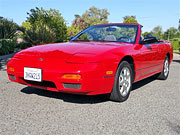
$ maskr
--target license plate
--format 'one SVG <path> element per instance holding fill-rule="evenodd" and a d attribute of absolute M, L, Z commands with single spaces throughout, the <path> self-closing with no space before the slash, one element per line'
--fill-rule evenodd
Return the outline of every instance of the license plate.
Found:
<path fill-rule="evenodd" d="M 42 80 L 42 69 L 36 68 L 34 68 L 24 67 L 24 79 L 27 80 L 36 81 L 41 82 Z"/>

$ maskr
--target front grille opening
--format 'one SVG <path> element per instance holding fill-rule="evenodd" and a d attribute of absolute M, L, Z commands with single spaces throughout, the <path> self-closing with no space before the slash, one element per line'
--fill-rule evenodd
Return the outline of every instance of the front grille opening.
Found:
<path fill-rule="evenodd" d="M 69 83 L 63 83 L 63 87 L 67 89 L 81 89 L 81 84 L 77 84 Z"/>
<path fill-rule="evenodd" d="M 16 77 L 14 75 L 10 75 L 9 73 L 9 77 L 13 80 L 16 80 Z"/>
<path fill-rule="evenodd" d="M 24 80 L 26 83 L 34 85 L 39 86 L 45 87 L 56 88 L 56 86 L 53 82 L 49 81 L 36 82 L 34 81 Z"/>

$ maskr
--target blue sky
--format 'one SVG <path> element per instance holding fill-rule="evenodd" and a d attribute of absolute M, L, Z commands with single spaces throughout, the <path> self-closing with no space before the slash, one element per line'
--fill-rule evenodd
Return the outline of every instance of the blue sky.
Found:
<path fill-rule="evenodd" d="M 142 31 L 148 31 L 152 30 L 155 26 L 159 25 L 162 26 L 162 27 L 164 31 L 170 27 L 173 27 L 178 28 L 178 24 L 180 17 L 180 0 L 148 0 L 150 1 L 144 0 L 0 0 L 0 16 L 2 16 L 6 18 L 11 19 L 18 24 L 21 25 L 22 22 L 26 20 L 27 14 L 28 11 L 33 8 L 38 7 L 43 7 L 44 9 L 48 9 L 53 8 L 59 10 L 62 15 L 69 25 L 70 25 L 74 18 L 74 14 L 82 14 L 88 9 L 92 6 L 95 6 L 99 8 L 107 8 L 110 13 L 109 20 L 109 22 L 121 22 L 123 21 L 122 17 L 128 15 L 136 15 L 138 22 L 144 26 L 144 30 Z"/>

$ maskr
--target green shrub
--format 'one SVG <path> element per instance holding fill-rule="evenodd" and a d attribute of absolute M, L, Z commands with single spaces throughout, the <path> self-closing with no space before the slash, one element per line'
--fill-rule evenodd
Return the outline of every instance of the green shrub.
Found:
<path fill-rule="evenodd" d="M 16 45 L 16 40 L 10 39 L 0 39 L 0 55 L 3 55 L 13 53 Z"/>
<path fill-rule="evenodd" d="M 22 42 L 22 43 L 17 44 L 17 48 L 21 49 L 25 49 L 32 46 L 30 43 L 26 43 Z"/>
<path fill-rule="evenodd" d="M 29 14 L 27 12 L 28 16 L 26 21 L 22 23 L 22 28 L 24 28 L 24 32 L 23 37 L 24 41 L 29 43 L 32 45 L 34 45 L 48 43 L 62 42 L 66 40 L 67 40 L 67 28 L 66 23 L 64 19 L 59 11 L 54 9 L 46 10 L 45 10 L 42 8 L 38 8 L 36 7 L 35 9 L 31 9 Z"/>
<path fill-rule="evenodd" d="M 179 50 L 179 41 L 169 41 L 173 47 L 173 50 Z"/>
<path fill-rule="evenodd" d="M 12 39 L 17 36 L 16 33 L 16 32 L 19 27 L 17 24 L 12 21 L 5 18 L 0 18 L 0 39 Z"/>
<path fill-rule="evenodd" d="M 0 20 L 0 55 L 4 55 L 6 54 L 13 53 L 15 49 L 16 45 L 17 33 L 18 28 L 19 30 L 19 26 L 11 20 L 9 20 L 5 18 L 1 17 Z"/>

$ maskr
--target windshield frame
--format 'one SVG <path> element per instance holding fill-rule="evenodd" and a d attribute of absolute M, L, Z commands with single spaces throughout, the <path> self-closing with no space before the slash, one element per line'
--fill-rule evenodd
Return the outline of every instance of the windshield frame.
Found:
<path fill-rule="evenodd" d="M 129 44 L 135 44 L 136 43 L 138 34 L 139 28 L 138 24 L 125 24 L 121 23 L 123 24 L 109 24 L 95 25 L 89 27 L 85 29 L 73 37 L 70 41 L 74 41 L 78 42 L 76 41 L 81 42 L 115 42 L 124 43 L 128 43 L 130 42 L 124 42 L 116 41 L 112 41 L 98 40 L 97 41 L 95 40 L 92 41 L 88 40 L 76 40 L 76 38 L 77 38 L 90 29 L 94 28 L 95 27 L 99 28 L 100 27 L 104 27 L 108 26 L 106 27 L 111 26 L 123 26 L 123 27 L 127 26 L 128 28 L 128 26 L 137 28 L 136 29 L 136 34 L 134 42 L 132 42 Z"/>

